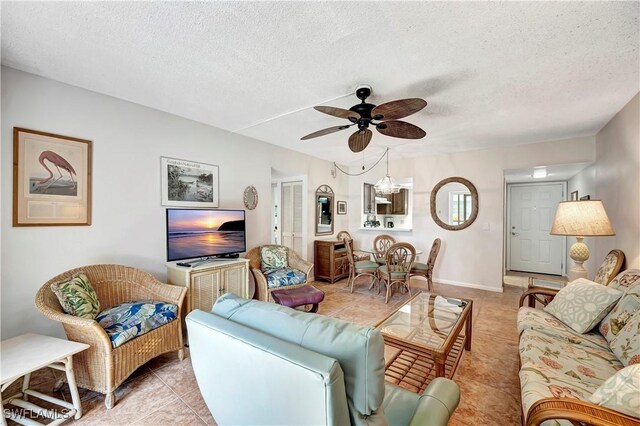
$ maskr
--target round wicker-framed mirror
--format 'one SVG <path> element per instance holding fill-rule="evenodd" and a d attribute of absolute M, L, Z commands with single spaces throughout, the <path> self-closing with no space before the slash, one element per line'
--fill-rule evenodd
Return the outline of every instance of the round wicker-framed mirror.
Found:
<path fill-rule="evenodd" d="M 246 187 L 244 191 L 243 199 L 245 207 L 249 210 L 255 209 L 258 203 L 258 194 L 256 188 L 251 185 Z"/>
<path fill-rule="evenodd" d="M 477 217 L 479 208 L 478 193 L 474 185 L 469 181 L 461 177 L 450 177 L 441 181 L 436 184 L 431 193 L 430 204 L 431 215 L 433 219 L 438 225 L 444 229 L 453 231 L 465 229 L 473 223 Z"/>

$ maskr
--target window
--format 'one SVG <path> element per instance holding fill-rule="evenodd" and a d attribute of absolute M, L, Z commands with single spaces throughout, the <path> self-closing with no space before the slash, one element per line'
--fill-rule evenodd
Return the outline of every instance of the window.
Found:
<path fill-rule="evenodd" d="M 470 217 L 472 209 L 472 198 L 470 192 L 459 191 L 457 192 L 454 191 L 450 192 L 449 213 L 449 225 L 458 225 L 464 223 Z"/>

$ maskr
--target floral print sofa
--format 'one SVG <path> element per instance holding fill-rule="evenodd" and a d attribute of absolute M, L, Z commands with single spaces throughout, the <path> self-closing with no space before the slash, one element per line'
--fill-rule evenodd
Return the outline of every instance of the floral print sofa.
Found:
<path fill-rule="evenodd" d="M 540 294 L 551 300 L 558 290 L 530 288 L 521 298 L 517 324 L 520 335 L 519 347 L 520 357 L 520 377 L 524 424 L 551 426 L 579 424 L 612 425 L 625 424 L 640 425 L 640 269 L 629 269 L 617 275 L 606 288 L 618 290 L 621 295 L 603 318 L 591 331 L 579 333 L 546 310 L 534 308 L 535 300 L 541 301 Z M 586 309 L 590 309 L 590 303 L 580 303 Z"/>

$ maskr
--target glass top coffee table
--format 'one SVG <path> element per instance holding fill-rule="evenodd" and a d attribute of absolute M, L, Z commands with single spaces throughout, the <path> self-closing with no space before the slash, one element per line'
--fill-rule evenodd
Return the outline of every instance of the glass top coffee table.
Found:
<path fill-rule="evenodd" d="M 417 392 L 422 392 L 433 378 L 438 377 L 451 378 L 454 374 L 464 349 L 471 351 L 472 321 L 472 300 L 453 298 L 426 292 L 420 292 L 389 316 L 374 326 L 381 331 L 386 345 L 400 350 L 390 359 L 385 361 L 385 380 Z"/>

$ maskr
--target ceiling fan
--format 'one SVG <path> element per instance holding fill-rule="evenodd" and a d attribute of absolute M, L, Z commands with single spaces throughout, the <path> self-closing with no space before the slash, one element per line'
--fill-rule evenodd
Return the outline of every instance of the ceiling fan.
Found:
<path fill-rule="evenodd" d="M 408 139 L 422 139 L 427 133 L 413 124 L 398 120 L 422 110 L 428 103 L 422 99 L 418 98 L 405 99 L 388 102 L 377 106 L 366 102 L 366 98 L 371 95 L 371 87 L 365 86 L 357 89 L 355 95 L 362 101 L 347 110 L 341 108 L 326 106 L 314 106 L 317 111 L 340 118 L 348 119 L 352 124 L 331 127 L 317 131 L 302 137 L 301 140 L 307 140 L 350 128 L 357 125 L 358 130 L 350 136 L 348 141 L 349 147 L 354 153 L 363 151 L 368 145 L 372 138 L 372 131 L 368 128 L 371 124 L 381 133 L 387 136 Z"/>

